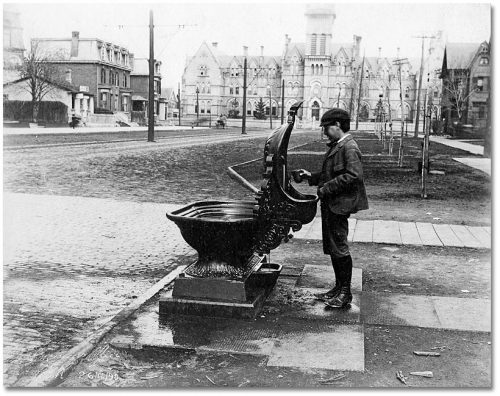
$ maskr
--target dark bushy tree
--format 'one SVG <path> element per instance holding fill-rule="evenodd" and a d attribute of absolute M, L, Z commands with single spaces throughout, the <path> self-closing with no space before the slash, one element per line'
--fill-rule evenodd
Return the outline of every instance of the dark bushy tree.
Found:
<path fill-rule="evenodd" d="M 256 107 L 254 113 L 254 117 L 257 119 L 266 119 L 265 113 L 266 107 L 264 102 L 263 101 L 262 97 L 261 96 L 258 103 L 257 101 Z"/>

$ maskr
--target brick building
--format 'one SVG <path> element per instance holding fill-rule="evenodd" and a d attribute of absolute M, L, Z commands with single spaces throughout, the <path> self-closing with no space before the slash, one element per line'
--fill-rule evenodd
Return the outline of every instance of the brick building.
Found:
<path fill-rule="evenodd" d="M 132 55 L 126 48 L 95 38 L 79 38 L 79 32 L 72 32 L 72 37 L 63 39 L 47 38 L 38 38 L 32 39 L 32 48 L 35 44 L 40 50 L 58 58 L 50 61 L 58 66 L 68 82 L 79 87 L 81 92 L 88 92 L 96 98 L 94 104 L 96 113 L 106 111 L 115 113 L 123 112 L 128 118 L 131 110 L 131 93 L 130 76 L 132 69 L 130 60 Z M 91 95 L 86 100 L 91 100 Z"/>
<path fill-rule="evenodd" d="M 132 70 L 130 76 L 130 86 L 133 92 L 132 99 L 132 111 L 137 112 L 143 112 L 147 115 L 149 96 L 149 60 L 145 58 L 137 58 L 131 57 L 131 64 Z M 161 62 L 156 60 L 155 59 L 154 72 L 154 112 L 160 120 L 164 120 L 165 112 L 160 110 L 160 104 L 165 102 L 161 100 Z M 165 105 L 161 105 L 162 109 Z"/>

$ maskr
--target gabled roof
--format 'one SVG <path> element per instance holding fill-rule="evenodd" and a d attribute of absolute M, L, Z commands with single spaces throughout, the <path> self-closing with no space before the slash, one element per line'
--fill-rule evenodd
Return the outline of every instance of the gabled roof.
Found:
<path fill-rule="evenodd" d="M 73 93 L 79 93 L 80 91 L 75 86 L 64 81 L 56 81 L 43 78 L 39 78 L 57 87 Z M 7 86 L 16 84 L 18 83 L 29 79 L 29 77 L 24 77 L 13 81 L 8 82 L 3 84 L 3 86 Z"/>
<path fill-rule="evenodd" d="M 352 43 L 331 43 L 331 53 L 332 57 L 334 57 L 343 49 L 346 55 L 346 56 L 351 57 L 352 55 L 352 47 L 353 47 Z"/>
<path fill-rule="evenodd" d="M 481 43 L 447 43 L 445 47 L 445 51 L 446 65 L 447 69 L 468 69 L 470 66 L 477 52 L 480 47 Z"/>
<path fill-rule="evenodd" d="M 295 51 L 299 56 L 303 58 L 305 53 L 305 43 L 301 42 L 290 42 L 288 45 L 288 50 L 284 55 L 285 57 L 292 56 L 293 56 L 294 52 Z"/>

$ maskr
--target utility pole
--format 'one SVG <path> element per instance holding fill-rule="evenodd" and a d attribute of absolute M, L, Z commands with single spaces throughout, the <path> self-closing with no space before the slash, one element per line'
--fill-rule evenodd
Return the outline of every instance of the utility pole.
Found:
<path fill-rule="evenodd" d="M 178 92 L 177 96 L 178 100 L 178 125 L 181 126 L 181 98 L 180 83 L 178 83 Z"/>
<path fill-rule="evenodd" d="M 391 88 L 390 90 L 391 82 L 391 75 L 389 72 L 389 84 L 387 92 L 387 96 L 389 121 L 390 136 L 389 143 L 389 147 L 388 152 L 389 150 L 389 155 L 393 155 L 393 139 L 392 118 L 392 114 L 390 98 L 390 94 Z"/>
<path fill-rule="evenodd" d="M 244 67 L 243 74 L 243 104 L 242 125 L 242 130 L 241 134 L 247 134 L 246 129 L 246 111 L 247 113 L 246 107 L 247 103 L 246 102 L 247 80 L 247 58 L 245 55 L 244 60 L 244 64 L 243 69 Z"/>
<path fill-rule="evenodd" d="M 154 11 L 150 10 L 150 18 L 149 29 L 150 37 L 149 60 L 149 79 L 148 116 L 148 142 L 154 142 L 154 73 L 155 69 L 154 52 L 154 33 L 153 16 L 153 12 Z"/>
<path fill-rule="evenodd" d="M 420 114 L 420 101 L 422 84 L 424 65 L 424 42 L 425 38 L 435 38 L 435 36 L 429 36 L 423 35 L 421 36 L 413 36 L 416 38 L 420 38 L 422 39 L 421 50 L 421 62 L 419 74 L 419 78 L 417 96 L 417 102 L 416 117 L 415 122 L 414 137 L 418 137 L 419 122 Z"/>
<path fill-rule="evenodd" d="M 402 59 L 397 59 L 393 61 L 393 65 L 394 64 L 398 66 L 398 70 L 400 90 L 400 95 L 401 117 L 401 130 L 400 143 L 398 159 L 398 166 L 401 167 L 403 166 L 404 149 L 403 144 L 404 144 L 403 140 L 404 132 L 404 110 L 403 99 L 402 80 L 401 65 L 408 62 L 408 58 L 400 58 Z"/>
<path fill-rule="evenodd" d="M 422 189 L 421 196 L 423 198 L 427 198 L 426 186 L 426 182 L 427 174 L 429 170 L 429 144 L 430 124 L 430 120 L 426 120 L 428 121 L 424 127 L 424 138 L 422 148 L 422 167 L 421 171 L 422 179 L 421 185 Z M 428 73 L 427 79 L 427 83 L 425 97 L 424 115 L 424 119 L 428 117 L 430 118 L 431 112 L 431 105 L 428 97 L 429 79 L 430 73 Z"/>
<path fill-rule="evenodd" d="M 350 100 L 349 107 L 349 114 L 352 115 L 353 106 L 354 94 L 354 86 L 351 86 Z"/>
<path fill-rule="evenodd" d="M 282 107 L 281 112 L 281 123 L 283 126 L 284 120 L 284 95 L 285 81 L 283 78 L 282 83 L 281 96 L 282 100 L 281 107 Z"/>
<path fill-rule="evenodd" d="M 362 90 L 362 84 L 364 73 L 364 67 L 365 55 L 364 53 L 363 58 L 361 68 L 360 80 L 359 85 L 358 97 L 357 102 L 356 121 L 356 125 L 355 129 L 358 130 L 359 116 L 360 109 L 360 105 Z"/>

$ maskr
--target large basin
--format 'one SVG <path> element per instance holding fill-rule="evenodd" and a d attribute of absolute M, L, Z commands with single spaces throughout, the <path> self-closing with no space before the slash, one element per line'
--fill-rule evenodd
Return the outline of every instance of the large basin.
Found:
<path fill-rule="evenodd" d="M 253 210 L 256 203 L 249 201 L 204 201 L 194 203 L 167 214 L 168 218 L 176 223 L 185 241 L 198 252 L 198 260 L 185 271 L 188 275 L 200 277 L 219 277 L 238 278 L 243 276 L 248 272 L 249 260 L 254 252 L 254 246 L 261 224 Z"/>

